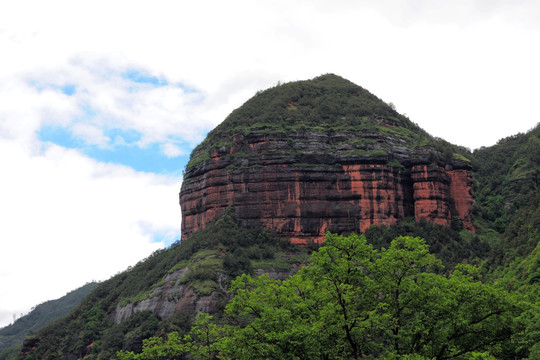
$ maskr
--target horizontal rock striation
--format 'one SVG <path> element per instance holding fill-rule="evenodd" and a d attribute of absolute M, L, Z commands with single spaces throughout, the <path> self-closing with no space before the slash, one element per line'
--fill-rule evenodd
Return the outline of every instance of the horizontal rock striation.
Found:
<path fill-rule="evenodd" d="M 298 131 L 294 133 L 255 133 L 228 135 L 213 140 L 225 144 L 218 148 L 214 147 L 205 161 L 187 169 L 180 194 L 180 202 L 182 213 L 182 239 L 187 238 L 193 232 L 218 219 L 229 205 L 234 205 L 237 218 L 244 226 L 265 228 L 288 238 L 291 242 L 303 244 L 322 241 L 327 231 L 338 233 L 361 232 L 373 224 L 390 225 L 406 217 L 424 218 L 437 224 L 450 225 L 453 217 L 458 217 L 466 229 L 473 231 L 470 213 L 472 207 L 471 168 L 467 161 L 453 159 L 449 161 L 433 148 L 412 148 L 398 137 L 377 133 L 370 133 Z"/>

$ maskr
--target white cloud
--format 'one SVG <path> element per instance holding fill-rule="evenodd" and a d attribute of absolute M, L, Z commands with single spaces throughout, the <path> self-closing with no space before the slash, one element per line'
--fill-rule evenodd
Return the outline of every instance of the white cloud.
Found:
<path fill-rule="evenodd" d="M 534 45 L 539 35 L 540 6 L 534 1 L 458 1 L 442 4 L 425 1 L 405 1 L 385 0 L 377 3 L 341 1 L 292 1 L 284 4 L 238 1 L 226 3 L 161 1 L 151 6 L 141 2 L 95 2 L 75 5 L 70 2 L 54 1 L 45 7 L 39 3 L 31 3 L 35 11 L 43 11 L 42 17 L 26 16 L 27 3 L 15 4 L 0 17 L 6 29 L 0 36 L 7 53 L 6 64 L 0 71 L 19 76 L 32 74 L 62 83 L 69 81 L 77 82 L 77 94 L 63 101 L 74 107 L 89 106 L 97 112 L 93 120 L 95 127 L 135 128 L 143 134 L 139 146 L 162 141 L 169 135 L 196 145 L 202 136 L 256 91 L 282 81 L 304 79 L 328 72 L 335 72 L 363 86 L 388 101 L 393 102 L 423 127 L 451 141 L 472 147 L 491 144 L 509 132 L 523 131 L 535 124 L 534 120 L 524 120 L 529 112 L 520 103 L 538 95 L 535 85 L 540 77 L 536 64 L 540 59 L 539 51 Z M 170 85 L 156 88 L 142 84 L 134 85 L 119 75 L 126 69 L 139 69 L 166 79 Z M 491 95 L 494 78 L 507 89 Z M 174 85 L 180 83 L 196 89 L 199 93 L 187 93 Z M 475 136 L 463 139 L 461 127 L 468 127 Z M 487 119 L 506 119 L 509 113 L 515 115 L 512 124 Z M 486 104 L 497 104 L 498 109 L 485 113 Z M 484 130 L 487 122 L 497 125 L 487 134 Z"/>
<path fill-rule="evenodd" d="M 83 123 L 76 123 L 71 127 L 73 135 L 82 139 L 88 144 L 92 145 L 96 145 L 102 148 L 106 147 L 110 143 L 111 139 L 103 134 L 103 130 L 96 126 Z"/>
<path fill-rule="evenodd" d="M 2 301 L 0 310 L 8 314 L 26 312 L 30 307 L 46 300 L 59 297 L 90 280 L 103 280 L 135 263 L 164 244 L 154 242 L 156 236 L 169 243 L 179 238 L 180 226 L 180 213 L 177 201 L 179 179 L 137 172 L 127 167 L 100 163 L 85 157 L 76 151 L 52 145 L 46 148 L 42 154 L 32 155 L 14 141 L 0 141 L 0 160 L 4 169 L 1 182 L 0 195 L 2 202 L 0 208 L 2 248 L 0 252 L 0 297 Z M 11 315 L 0 319 L 0 325 L 12 320 Z"/>
<path fill-rule="evenodd" d="M 90 278 L 100 278 L 131 264 L 155 248 L 152 239 L 166 236 L 179 222 L 176 179 L 135 172 L 129 168 L 99 163 L 73 151 L 40 143 L 38 133 L 44 126 L 61 128 L 92 145 L 108 149 L 157 146 L 165 155 L 173 157 L 188 153 L 211 129 L 256 92 L 281 82 L 311 78 L 331 71 L 362 86 L 403 112 L 433 135 L 473 148 L 492 144 L 502 137 L 527 130 L 540 121 L 535 107 L 540 96 L 540 49 L 536 45 L 540 36 L 540 6 L 537 0 L 458 0 L 446 3 L 421 0 L 335 1 L 292 0 L 287 2 L 221 1 L 108 1 L 76 2 L 68 0 L 22 1 L 0 2 L 0 46 L 2 53 L 0 72 L 0 156 L 5 170 L 0 180 L 0 215 L 10 221 L 0 232 L 3 239 L 0 252 L 8 265 L 0 264 L 0 282 L 12 291 L 1 290 L 2 305 L 17 301 L 10 294 L 22 293 L 30 282 L 39 299 L 25 293 L 19 304 L 38 302 L 54 296 L 40 284 L 47 279 L 56 279 L 62 294 Z M 124 74 L 130 70 L 158 78 L 160 84 L 134 81 Z"/>
<path fill-rule="evenodd" d="M 191 90 L 185 90 L 177 84 L 169 84 L 162 86 L 134 82 L 123 77 L 122 73 L 131 68 L 122 63 L 111 63 L 112 59 L 101 58 L 86 62 L 71 61 L 68 65 L 6 77 L 0 84 L 0 94 L 11 100 L 0 105 L 1 123 L 3 135 L 12 138 L 26 137 L 26 141 L 32 140 L 35 132 L 44 125 L 61 126 L 88 143 L 104 147 L 115 144 L 103 132 L 112 129 L 138 132 L 142 136 L 138 142 L 139 146 L 144 147 L 151 143 L 160 143 L 172 138 L 178 138 L 192 145 L 202 138 L 201 133 L 212 127 L 211 123 L 205 115 L 206 109 L 203 95 Z M 67 85 L 74 92 L 67 96 L 63 91 Z"/>
<path fill-rule="evenodd" d="M 168 157 L 173 158 L 185 154 L 185 153 L 182 149 L 175 145 L 170 143 L 167 143 L 162 146 L 162 150 L 164 154 Z"/>

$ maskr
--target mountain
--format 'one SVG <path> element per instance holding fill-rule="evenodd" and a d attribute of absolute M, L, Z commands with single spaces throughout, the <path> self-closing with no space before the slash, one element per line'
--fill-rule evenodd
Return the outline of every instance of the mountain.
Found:
<path fill-rule="evenodd" d="M 96 288 L 98 284 L 95 282 L 90 282 L 79 288 L 68 293 L 59 299 L 47 301 L 34 307 L 30 313 L 23 316 L 10 325 L 0 329 L 0 359 L 2 359 L 4 351 L 8 348 L 15 345 L 21 345 L 25 337 L 30 333 L 35 332 L 42 328 L 49 323 L 62 317 L 67 315 L 71 311 L 80 303 L 83 298 Z"/>
<path fill-rule="evenodd" d="M 500 234 L 501 241 L 496 242 L 492 256 L 493 263 L 499 265 L 508 263 L 519 257 L 526 257 L 536 246 L 540 240 L 540 124 L 526 133 L 507 137 L 500 140 L 495 146 L 477 149 L 474 153 L 475 182 L 474 187 L 475 200 L 474 213 L 478 226 Z"/>
<path fill-rule="evenodd" d="M 479 279 L 515 292 L 516 299 L 522 293 L 528 298 L 515 310 L 516 324 L 527 324 L 518 331 L 530 337 L 517 353 L 515 348 L 498 348 L 499 353 L 512 354 L 502 358 L 522 359 L 540 352 L 529 348 L 538 338 L 540 313 L 538 300 L 539 266 L 538 236 L 539 202 L 538 179 L 539 128 L 504 139 L 497 145 L 472 152 L 430 135 L 368 91 L 338 76 L 329 74 L 311 80 L 288 83 L 260 92 L 228 116 L 193 152 L 186 168 L 180 195 L 182 211 L 182 241 L 161 250 L 97 286 L 74 311 L 26 338 L 19 359 L 111 359 L 121 350 L 126 354 L 142 352 L 144 339 L 178 333 L 180 338 L 189 333 L 196 313 L 207 312 L 214 316 L 214 324 L 247 324 L 248 318 L 230 319 L 223 309 L 234 295 L 228 292 L 236 276 L 269 274 L 268 281 L 287 279 L 309 264 L 309 253 L 319 248 L 325 231 L 341 233 L 362 232 L 375 251 L 384 252 L 399 235 L 421 237 L 445 267 L 439 270 L 441 277 L 454 273 L 471 281 Z M 487 354 L 474 354 L 479 359 L 488 359 Z M 469 264 L 482 265 L 477 272 Z M 409 267 L 420 271 L 414 261 Z M 458 263 L 467 264 L 454 272 Z M 473 317 L 478 309 L 470 308 Z M 437 300 L 437 288 L 432 295 Z M 452 303 L 459 310 L 461 304 Z"/>
<path fill-rule="evenodd" d="M 260 229 L 247 229 L 239 225 L 231 208 L 221 219 L 199 231 L 181 243 L 176 243 L 167 249 L 158 250 L 132 267 L 102 283 L 69 315 L 48 325 L 25 340 L 19 357 L 25 359 L 111 359 L 118 350 L 141 351 L 142 340 L 154 335 L 177 331 L 184 332 L 191 327 L 193 315 L 204 312 L 220 315 L 230 297 L 227 291 L 233 278 L 243 273 L 258 274 L 266 273 L 277 279 L 285 279 L 307 262 L 310 249 L 298 247 Z"/>
<path fill-rule="evenodd" d="M 408 217 L 424 218 L 434 223 L 449 226 L 455 216 L 467 230 L 474 231 L 471 216 L 473 202 L 470 153 L 465 149 L 434 138 L 368 91 L 336 75 L 328 74 L 310 80 L 284 84 L 259 93 L 229 115 L 193 152 L 186 168 L 180 196 L 183 239 L 221 216 L 228 206 L 234 205 L 239 222 L 248 227 L 261 227 L 280 235 L 294 243 L 321 242 L 327 230 L 333 233 L 362 232 L 372 225 L 392 225 Z"/>

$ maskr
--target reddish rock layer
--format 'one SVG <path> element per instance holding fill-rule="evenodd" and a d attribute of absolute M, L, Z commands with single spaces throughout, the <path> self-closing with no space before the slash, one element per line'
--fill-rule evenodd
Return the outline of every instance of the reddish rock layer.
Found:
<path fill-rule="evenodd" d="M 450 181 L 449 177 L 443 168 L 436 166 L 417 165 L 412 167 L 412 174 L 414 199 L 415 219 L 419 220 L 423 218 L 441 225 L 450 225 L 451 220 L 450 197 Z"/>
<path fill-rule="evenodd" d="M 250 136 L 235 140 L 234 146 L 212 154 L 210 160 L 199 168 L 188 173 L 180 194 L 182 214 L 182 239 L 187 238 L 193 232 L 218 219 L 229 205 L 234 205 L 237 217 L 245 226 L 254 227 L 259 226 L 288 238 L 294 243 L 321 242 L 327 231 L 342 233 L 353 231 L 362 232 L 372 224 L 390 225 L 406 217 L 413 216 L 418 220 L 424 218 L 440 225 L 450 225 L 452 216 L 458 216 L 467 230 L 474 230 L 470 216 L 472 205 L 470 169 L 454 169 L 452 165 L 442 166 L 412 163 L 407 157 L 412 154 L 402 154 L 399 160 L 409 167 L 394 167 L 387 165 L 388 159 L 348 158 L 338 155 L 328 157 L 326 152 L 315 153 L 312 149 L 324 149 L 329 141 L 310 134 L 296 139 L 295 146 L 311 149 L 292 156 L 283 150 L 285 140 L 279 137 Z M 243 156 L 233 156 L 239 153 Z"/>
<path fill-rule="evenodd" d="M 460 169 L 447 171 L 450 177 L 450 194 L 454 203 L 454 207 L 457 213 L 457 215 L 463 223 L 465 229 L 473 232 L 475 231 L 470 212 L 473 206 L 472 185 L 472 176 L 470 170 Z"/>

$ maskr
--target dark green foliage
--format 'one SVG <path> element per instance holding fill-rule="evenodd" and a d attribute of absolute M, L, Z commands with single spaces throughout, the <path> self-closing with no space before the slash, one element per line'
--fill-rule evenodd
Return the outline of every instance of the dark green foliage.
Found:
<path fill-rule="evenodd" d="M 213 321 L 213 317 L 201 312 L 195 319 L 195 324 L 189 333 L 184 335 L 176 331 L 170 333 L 165 337 L 153 337 L 145 340 L 142 351 L 138 352 L 130 351 L 120 351 L 116 353 L 115 359 L 122 360 L 150 359 L 155 360 L 186 359 L 202 359 L 213 360 L 218 356 L 219 346 L 218 340 L 224 335 L 221 330 Z"/>
<path fill-rule="evenodd" d="M 540 241 L 535 248 L 525 258 L 517 258 L 507 265 L 498 267 L 491 275 L 495 282 L 499 283 L 509 290 L 519 294 L 527 299 L 530 303 L 530 307 L 520 315 L 520 319 L 526 322 L 527 325 L 524 331 L 526 339 L 526 344 L 520 349 L 505 349 L 507 354 L 506 358 L 517 358 L 514 352 L 519 352 L 530 351 L 529 359 L 540 359 L 540 341 L 537 340 L 540 336 Z"/>
<path fill-rule="evenodd" d="M 462 262 L 477 263 L 488 256 L 490 248 L 489 244 L 474 234 L 462 231 L 462 225 L 459 219 L 453 219 L 452 227 L 450 227 L 434 224 L 423 219 L 419 222 L 415 222 L 413 218 L 408 218 L 390 226 L 379 226 L 373 225 L 365 230 L 366 239 L 377 248 L 388 247 L 393 239 L 399 236 L 406 236 L 419 237 L 425 239 L 431 252 L 439 258 L 447 268 L 452 268 L 457 264 Z"/>
<path fill-rule="evenodd" d="M 491 261 L 495 265 L 503 265 L 512 261 L 517 257 L 524 257 L 531 252 L 540 240 L 540 200 L 540 124 L 526 134 L 520 134 L 500 140 L 497 145 L 487 148 L 482 148 L 474 152 L 474 190 L 475 204 L 473 213 L 476 225 L 480 235 L 494 228 L 500 235 L 500 241 L 494 246 Z"/>
<path fill-rule="evenodd" d="M 494 247 L 492 255 L 492 262 L 497 265 L 503 265 L 517 258 L 521 258 L 527 256 L 540 241 L 540 194 L 531 197 L 529 202 L 517 210 L 512 216 L 508 216 L 508 224 L 504 227 L 501 241 L 497 243 Z M 495 224 L 498 224 L 496 219 Z"/>
<path fill-rule="evenodd" d="M 5 349 L 1 352 L 0 353 L 0 360 L 16 360 L 21 349 L 22 348 L 22 344 L 17 344 L 19 345 L 14 345 L 10 347 Z"/>
<path fill-rule="evenodd" d="M 16 320 L 13 324 L 0 329 L 0 360 L 4 354 L 4 350 L 16 344 L 21 345 L 24 339 L 29 333 L 36 332 L 47 324 L 66 315 L 78 305 L 84 297 L 97 287 L 98 283 L 92 282 L 70 292 L 64 296 L 58 299 L 45 302 L 34 307 L 30 313 Z"/>
<path fill-rule="evenodd" d="M 165 321 L 159 320 L 155 315 L 148 311 L 137 312 L 122 323 L 109 326 L 103 333 L 102 339 L 94 343 L 90 357 L 94 356 L 101 359 L 109 359 L 113 358 L 118 350 L 140 352 L 142 349 L 144 339 L 157 335 L 162 336 L 173 331 L 182 334 L 187 333 L 191 327 L 192 321 L 192 317 L 183 313 L 178 313 Z"/>
<path fill-rule="evenodd" d="M 417 360 L 474 359 L 523 359 L 537 354 L 534 344 L 540 340 L 540 333 L 534 321 L 540 316 L 540 312 L 528 301 L 514 297 L 499 287 L 479 282 L 477 269 L 472 266 L 458 266 L 448 276 L 434 273 L 441 264 L 429 251 L 421 238 L 399 237 L 393 240 L 387 249 L 375 250 L 364 238 L 353 235 L 346 237 L 328 234 L 325 245 L 313 253 L 309 265 L 284 281 L 272 280 L 266 274 L 256 278 L 243 274 L 233 282 L 232 290 L 235 296 L 227 306 L 228 324 L 215 323 L 208 315 L 200 314 L 190 333 L 182 337 L 174 331 L 165 338 L 152 338 L 145 342 L 142 352 L 119 352 L 116 357 L 121 360 L 182 358 L 189 359 L 401 359 Z"/>
<path fill-rule="evenodd" d="M 100 353 L 100 358 L 109 358 L 113 357 L 115 353 L 115 349 L 121 349 L 133 351 L 142 351 L 142 341 L 147 338 L 156 334 L 161 327 L 161 322 L 156 316 L 148 311 L 144 311 L 136 313 L 121 324 L 116 324 L 106 330 L 100 343 L 94 352 L 96 354 Z"/>
<path fill-rule="evenodd" d="M 244 273 L 252 273 L 252 269 L 251 262 L 246 251 L 241 248 L 237 248 L 232 252 L 228 253 L 224 258 L 223 265 L 224 269 L 232 276 L 236 277 Z M 258 256 L 254 257 L 258 259 Z"/>

